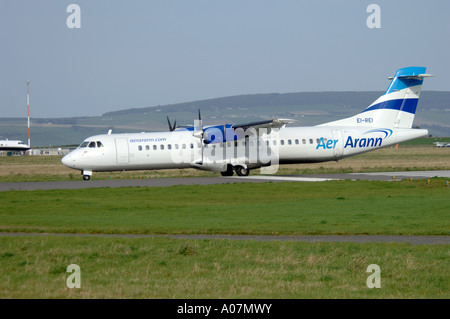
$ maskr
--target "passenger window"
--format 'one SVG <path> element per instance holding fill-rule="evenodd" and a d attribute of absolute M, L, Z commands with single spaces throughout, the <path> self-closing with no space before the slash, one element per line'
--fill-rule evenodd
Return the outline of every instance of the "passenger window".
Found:
<path fill-rule="evenodd" d="M 164 150 L 164 145 L 162 143 L 160 146 L 161 151 L 162 150 Z"/>
<path fill-rule="evenodd" d="M 172 149 L 171 144 L 168 144 L 167 146 L 169 151 L 170 150 Z"/>
<path fill-rule="evenodd" d="M 190 145 L 191 150 L 192 149 L 194 148 L 194 144 L 192 142 Z"/>
<path fill-rule="evenodd" d="M 157 146 L 155 145 L 153 145 L 153 150 L 157 150 Z"/>
<path fill-rule="evenodd" d="M 179 149 L 179 145 L 177 144 L 175 144 L 175 149 L 178 150 Z"/>
<path fill-rule="evenodd" d="M 186 144 L 182 144 L 182 149 L 186 149 Z"/>
<path fill-rule="evenodd" d="M 280 143 L 282 145 L 284 145 L 284 140 L 281 140 Z"/>
<path fill-rule="evenodd" d="M 312 144 L 313 144 L 313 139 L 309 139 L 309 143 Z"/>
<path fill-rule="evenodd" d="M 146 145 L 146 151 L 149 151 L 150 149 L 149 145 Z"/>
<path fill-rule="evenodd" d="M 302 139 L 302 143 L 305 144 L 306 144 L 306 139 Z"/>
<path fill-rule="evenodd" d="M 143 147 L 142 149 L 142 145 L 139 145 L 138 148 L 139 151 L 142 151 Z"/>
<path fill-rule="evenodd" d="M 295 141 L 296 146 L 297 145 L 299 144 L 299 140 L 297 138 Z"/>
<path fill-rule="evenodd" d="M 289 138 L 288 143 L 290 146 L 292 143 L 292 142 Z"/>
<path fill-rule="evenodd" d="M 320 143 L 320 139 L 318 137 L 316 140 L 317 144 L 319 144 Z"/>

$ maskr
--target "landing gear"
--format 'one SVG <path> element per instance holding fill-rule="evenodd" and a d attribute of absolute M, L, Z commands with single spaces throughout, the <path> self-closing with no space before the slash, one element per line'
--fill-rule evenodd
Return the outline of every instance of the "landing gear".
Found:
<path fill-rule="evenodd" d="M 227 171 L 221 172 L 221 175 L 224 176 L 232 176 L 234 173 L 233 166 L 229 164 L 227 167 Z"/>
<path fill-rule="evenodd" d="M 237 175 L 240 176 L 248 176 L 250 171 L 248 168 L 241 166 L 237 166 L 233 169 L 235 170 Z"/>
<path fill-rule="evenodd" d="M 226 171 L 222 172 L 221 173 L 222 176 L 233 176 L 233 175 L 235 171 L 238 176 L 248 176 L 250 171 L 251 170 L 246 167 L 240 165 L 234 166 L 233 166 L 230 164 L 229 164 Z"/>
<path fill-rule="evenodd" d="M 81 173 L 83 177 L 83 180 L 87 181 L 90 180 L 90 179 L 92 175 L 92 171 L 90 170 L 83 170 Z"/>

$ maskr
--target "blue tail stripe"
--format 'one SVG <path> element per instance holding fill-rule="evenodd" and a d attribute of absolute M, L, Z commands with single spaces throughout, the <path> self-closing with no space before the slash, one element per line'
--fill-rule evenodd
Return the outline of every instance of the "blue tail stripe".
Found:
<path fill-rule="evenodd" d="M 415 114 L 417 105 L 418 104 L 418 100 L 417 98 L 413 98 L 411 99 L 402 99 L 390 100 L 379 103 L 371 106 L 364 110 L 362 113 L 369 111 L 380 109 L 388 109 L 399 110 L 413 114 Z"/>

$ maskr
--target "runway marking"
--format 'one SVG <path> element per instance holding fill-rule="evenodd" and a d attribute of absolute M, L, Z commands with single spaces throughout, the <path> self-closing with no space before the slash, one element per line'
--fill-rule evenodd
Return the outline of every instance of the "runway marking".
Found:
<path fill-rule="evenodd" d="M 337 179 L 328 178 L 306 177 L 283 176 L 279 176 L 273 175 L 275 176 L 261 175 L 257 175 L 255 176 L 251 176 L 239 177 L 239 179 L 247 180 L 250 179 L 257 180 L 278 181 L 285 181 L 306 182 L 319 182 L 335 180 Z M 237 177 L 225 177 L 228 178 L 233 178 L 235 179 Z"/>
<path fill-rule="evenodd" d="M 386 172 L 382 172 L 360 173 L 349 173 L 349 175 L 353 175 L 356 176 L 360 175 L 377 176 L 384 176 L 391 177 L 392 179 L 393 176 L 398 177 L 410 178 L 412 177 L 421 178 L 444 177 L 450 178 L 450 170 L 442 170 L 438 171 L 408 171 Z"/>

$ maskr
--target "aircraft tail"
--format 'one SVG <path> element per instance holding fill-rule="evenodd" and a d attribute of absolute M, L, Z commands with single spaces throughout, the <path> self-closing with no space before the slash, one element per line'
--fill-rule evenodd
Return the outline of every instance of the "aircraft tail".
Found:
<path fill-rule="evenodd" d="M 352 117 L 319 125 L 322 126 L 360 126 L 375 127 L 398 128 L 411 128 L 412 126 L 423 82 L 423 78 L 433 76 L 425 73 L 426 67 L 406 67 L 398 70 L 394 77 L 389 77 L 392 81 L 384 94 L 360 113 Z"/>

